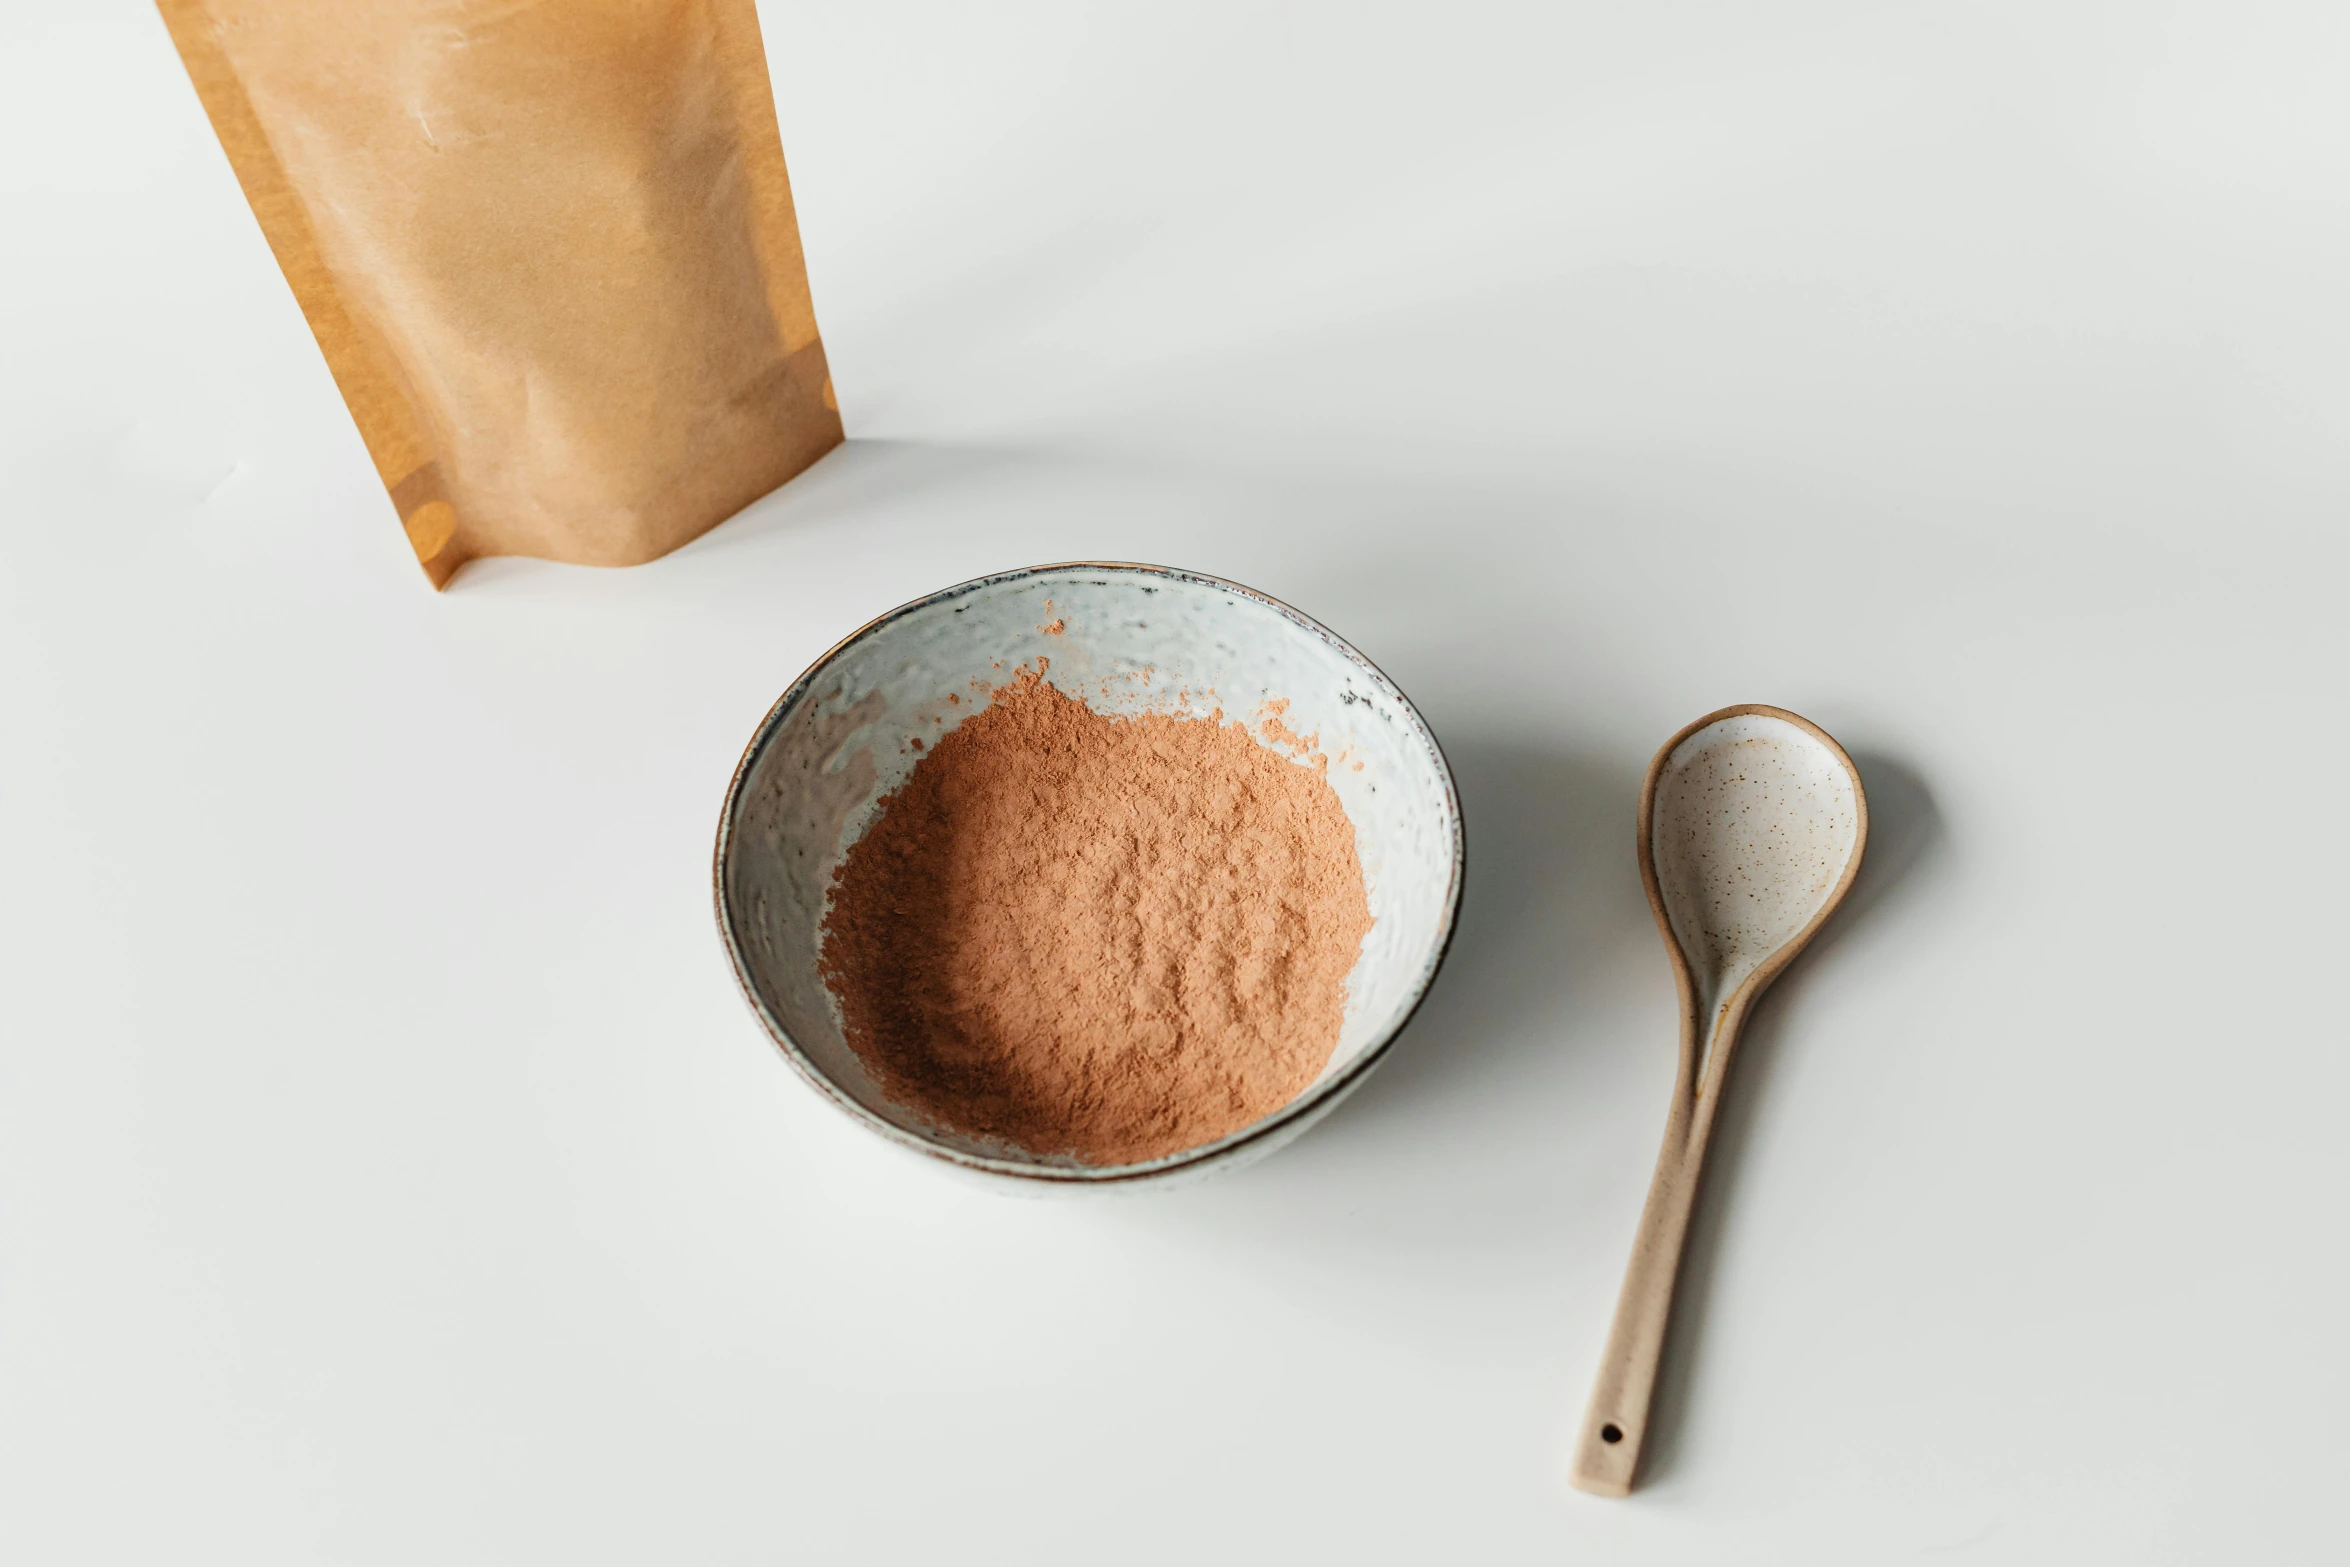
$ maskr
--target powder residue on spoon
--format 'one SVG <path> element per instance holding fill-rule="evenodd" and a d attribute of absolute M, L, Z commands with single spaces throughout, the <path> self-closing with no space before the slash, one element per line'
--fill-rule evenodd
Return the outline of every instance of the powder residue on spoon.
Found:
<path fill-rule="evenodd" d="M 1239 725 L 1161 715 L 1105 716 L 1053 687 L 1040 668 L 1024 672 L 924 754 L 834 875 L 820 968 L 840 1007 L 849 1041 L 890 1098 L 944 1127 L 1098 1165 L 1139 1162 L 1212 1141 L 1279 1109 L 1315 1080 L 1336 1047 L 1347 980 L 1372 922 L 1352 824 L 1323 775 L 1261 746 Z"/>
<path fill-rule="evenodd" d="M 1715 723 L 1679 746 L 1660 778 L 1653 806 L 1652 846 L 1656 872 L 1675 934 L 1712 988 L 1725 995 L 1810 922 L 1835 889 L 1850 862 L 1858 831 L 1858 813 L 1850 779 L 1826 747 L 1786 722 L 1759 715 L 1740 715 Z"/>

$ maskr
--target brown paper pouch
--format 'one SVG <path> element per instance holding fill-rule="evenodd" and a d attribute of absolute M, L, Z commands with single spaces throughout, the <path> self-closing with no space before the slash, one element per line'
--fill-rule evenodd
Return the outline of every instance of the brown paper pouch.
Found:
<path fill-rule="evenodd" d="M 471 558 L 508 553 L 605 566 L 644 562 L 681 545 L 803 469 L 843 438 L 811 304 L 753 0 L 158 0 L 158 5 L 258 220 L 311 325 L 428 576 L 438 587 Z"/>

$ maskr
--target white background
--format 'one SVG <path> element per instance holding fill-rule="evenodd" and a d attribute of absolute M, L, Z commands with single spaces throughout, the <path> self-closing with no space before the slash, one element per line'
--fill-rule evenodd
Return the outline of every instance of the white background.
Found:
<path fill-rule="evenodd" d="M 625 573 L 498 560 L 430 593 L 154 13 L 136 0 L 5 0 L 0 38 L 0 1556 L 12 1563 L 2340 1562 L 2350 1182 L 2340 908 L 2350 407 L 2350 11 L 2337 4 L 962 4 L 763 7 L 818 306 L 853 444 L 673 558 Z M 736 998 L 710 922 L 706 858 L 727 772 L 768 702 L 829 642 L 896 602 L 986 570 L 1082 555 L 1156 560 L 1228 575 L 1292 601 L 1352 639 L 1412 693 L 1454 756 L 1470 822 L 1471 880 L 1453 963 L 1389 1066 L 1299 1146 L 1226 1183 L 1119 1202 L 1030 1203 L 960 1186 L 854 1127 L 789 1074 Z M 1663 1120 L 1674 1011 L 1629 836 L 1639 770 L 1678 724 L 1736 700 L 1795 707 L 1859 756 L 1876 828 L 1856 898 L 1763 1009 L 1739 1066 L 1687 1274 L 1647 1487 L 1627 1503 L 1579 1497 L 1561 1479 Z"/>

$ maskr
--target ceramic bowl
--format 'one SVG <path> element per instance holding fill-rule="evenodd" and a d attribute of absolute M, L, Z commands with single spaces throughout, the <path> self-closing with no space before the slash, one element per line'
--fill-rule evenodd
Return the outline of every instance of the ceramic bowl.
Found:
<path fill-rule="evenodd" d="M 721 938 L 753 1012 L 790 1063 L 833 1103 L 883 1138 L 964 1171 L 1037 1189 L 1130 1186 L 1236 1167 L 1285 1144 L 1334 1107 L 1382 1058 L 1433 982 L 1454 925 L 1463 877 L 1462 819 L 1450 770 L 1431 732 L 1401 691 L 1364 657 L 1314 620 L 1271 598 L 1217 578 L 1151 566 L 1081 562 L 1010 572 L 950 587 L 885 614 L 829 651 L 782 695 L 753 735 L 724 799 L 714 863 Z M 1323 1074 L 1286 1107 L 1221 1139 L 1143 1163 L 1094 1167 L 952 1132 L 887 1099 L 844 1040 L 839 1009 L 818 974 L 821 927 L 833 871 L 919 757 L 913 739 L 932 742 L 982 705 L 972 699 L 1043 658 L 1055 686 L 1107 714 L 1153 712 L 1245 722 L 1279 699 L 1287 732 L 1314 738 L 1329 781 L 1354 825 L 1374 923 L 1351 975 L 1340 1039 Z"/>

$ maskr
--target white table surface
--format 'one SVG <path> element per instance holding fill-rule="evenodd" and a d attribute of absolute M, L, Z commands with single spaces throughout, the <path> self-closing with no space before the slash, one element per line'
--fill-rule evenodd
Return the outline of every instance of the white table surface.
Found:
<path fill-rule="evenodd" d="M 817 301 L 853 443 L 672 559 L 621 573 L 498 560 L 430 593 L 153 12 L 135 0 L 13 1 L 0 32 L 0 1557 L 12 1563 L 2341 1562 L 2347 1429 L 2342 844 L 2350 396 L 2350 11 L 2322 3 L 1695 6 L 1023 3 L 763 7 Z M 1416 698 L 1454 757 L 1470 821 L 1471 881 L 1452 964 L 1388 1067 L 1300 1145 L 1225 1183 L 1119 1202 L 1031 1203 L 966 1188 L 876 1141 L 794 1079 L 745 1014 L 712 931 L 706 865 L 721 789 L 758 716 L 814 654 L 879 610 L 987 569 L 1094 555 L 1196 566 L 1285 597 L 1349 636 Z M 1861 759 L 1876 829 L 1854 902 L 1766 1004 L 1740 1062 L 1685 1283 L 1648 1486 L 1628 1503 L 1579 1497 L 1561 1479 L 1664 1117 L 1674 1014 L 1631 851 L 1635 780 L 1657 742 L 1700 711 L 1759 699 L 1815 717 Z"/>

